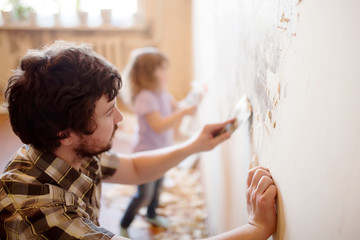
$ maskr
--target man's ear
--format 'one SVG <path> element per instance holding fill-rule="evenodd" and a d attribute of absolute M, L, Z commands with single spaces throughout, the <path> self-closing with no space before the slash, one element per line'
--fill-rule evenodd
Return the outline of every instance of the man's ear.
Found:
<path fill-rule="evenodd" d="M 67 146 L 72 144 L 78 141 L 79 137 L 73 132 L 69 130 L 63 130 L 65 131 L 60 131 L 58 134 L 59 137 L 61 138 L 60 141 L 61 144 Z"/>

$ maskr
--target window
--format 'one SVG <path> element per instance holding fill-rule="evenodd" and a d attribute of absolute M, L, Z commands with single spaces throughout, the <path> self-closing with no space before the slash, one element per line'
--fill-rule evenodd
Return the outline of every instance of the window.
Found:
<path fill-rule="evenodd" d="M 138 10 L 138 0 L 0 0 L 0 6 L 3 11 L 12 11 L 12 23 L 26 22 L 30 22 L 41 27 L 49 27 L 59 25 L 66 27 L 71 27 L 81 25 L 91 27 L 96 27 L 106 23 L 106 24 L 119 27 L 130 26 L 134 23 L 134 17 Z"/>

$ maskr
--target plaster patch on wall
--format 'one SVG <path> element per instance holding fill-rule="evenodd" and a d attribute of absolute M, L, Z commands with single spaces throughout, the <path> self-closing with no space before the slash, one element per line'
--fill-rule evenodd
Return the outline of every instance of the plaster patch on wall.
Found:
<path fill-rule="evenodd" d="M 283 15 L 285 15 L 283 11 L 280 21 L 281 22 L 288 22 L 291 20 L 289 18 L 285 18 L 285 16 Z"/>
<path fill-rule="evenodd" d="M 271 131 L 277 129 L 278 123 L 276 121 L 277 109 L 281 101 L 281 93 L 286 97 L 287 92 L 282 88 L 286 87 L 286 82 L 283 82 L 280 66 L 281 62 L 285 57 L 293 39 L 296 35 L 296 30 L 299 19 L 298 4 L 298 0 L 292 1 L 281 1 L 276 3 L 273 1 L 262 2 L 262 4 L 246 4 L 247 9 L 243 9 L 244 19 L 252 20 L 251 28 L 244 28 L 240 37 L 240 41 L 244 43 L 240 49 L 240 59 L 241 67 L 247 67 L 243 72 L 240 80 L 250 93 L 246 92 L 250 97 L 253 107 L 255 113 L 253 117 L 253 126 L 254 132 L 253 143 L 256 149 L 262 149 L 262 138 L 265 134 L 271 138 Z M 258 156 L 261 163 L 261 156 Z M 273 7 L 276 4 L 277 8 Z"/>

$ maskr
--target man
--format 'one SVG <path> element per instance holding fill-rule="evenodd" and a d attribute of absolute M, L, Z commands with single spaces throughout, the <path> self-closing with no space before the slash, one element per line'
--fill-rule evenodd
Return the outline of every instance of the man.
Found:
<path fill-rule="evenodd" d="M 115 67 L 90 49 L 87 45 L 57 42 L 40 50 L 30 50 L 21 61 L 21 66 L 11 76 L 5 93 L 12 127 L 14 131 L 25 144 L 7 165 L 0 182 L 0 239 L 123 239 L 98 225 L 100 189 L 102 180 L 107 182 L 129 184 L 139 184 L 155 180 L 192 153 L 210 150 L 231 136 L 227 133 L 214 137 L 230 121 L 205 126 L 197 136 L 180 145 L 164 149 L 127 156 L 109 152 L 117 124 L 122 120 L 122 116 L 116 105 L 116 97 L 121 86 L 121 78 Z M 268 169 L 259 168 L 249 171 L 247 198 L 249 215 L 249 221 L 246 225 L 222 235 L 216 236 L 215 239 L 266 239 L 275 231 L 276 225 L 275 201 L 276 189 Z"/>

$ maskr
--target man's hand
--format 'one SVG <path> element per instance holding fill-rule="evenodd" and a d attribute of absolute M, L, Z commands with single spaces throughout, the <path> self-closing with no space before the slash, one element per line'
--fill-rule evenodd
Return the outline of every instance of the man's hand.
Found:
<path fill-rule="evenodd" d="M 192 145 L 193 147 L 193 151 L 196 152 L 208 151 L 213 149 L 218 145 L 224 141 L 230 138 L 230 133 L 226 132 L 222 134 L 217 136 L 217 132 L 218 133 L 229 123 L 233 122 L 236 119 L 232 119 L 225 122 L 216 124 L 211 124 L 205 125 L 200 133 L 194 138 L 193 139 Z"/>
<path fill-rule="evenodd" d="M 277 218 L 275 206 L 275 199 L 277 192 L 276 188 L 273 181 L 272 177 L 268 169 L 261 167 L 257 167 L 250 170 L 248 175 L 246 196 L 247 198 L 247 207 L 249 215 L 248 223 L 256 228 L 264 237 L 266 239 L 272 235 L 276 230 Z"/>
<path fill-rule="evenodd" d="M 233 230 L 209 238 L 209 240 L 267 240 L 276 230 L 277 219 L 275 207 L 276 188 L 268 169 L 259 167 L 250 170 L 248 175 L 246 196 L 247 198 L 247 206 L 249 214 L 248 223 L 241 226 Z"/>

